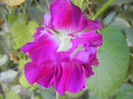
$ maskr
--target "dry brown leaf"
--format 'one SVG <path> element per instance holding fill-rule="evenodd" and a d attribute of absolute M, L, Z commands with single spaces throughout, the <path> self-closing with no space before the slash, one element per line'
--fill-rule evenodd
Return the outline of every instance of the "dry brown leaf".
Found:
<path fill-rule="evenodd" d="M 4 22 L 3 19 L 0 19 L 0 25 Z"/>
<path fill-rule="evenodd" d="M 26 1 L 24 0 L 0 0 L 0 2 L 2 2 L 8 6 L 12 8 L 16 6 L 20 5 L 24 2 Z"/>
<path fill-rule="evenodd" d="M 10 57 L 10 61 L 11 59 L 14 63 L 18 63 L 18 61 L 16 57 L 14 52 L 12 51 L 11 50 Z"/>

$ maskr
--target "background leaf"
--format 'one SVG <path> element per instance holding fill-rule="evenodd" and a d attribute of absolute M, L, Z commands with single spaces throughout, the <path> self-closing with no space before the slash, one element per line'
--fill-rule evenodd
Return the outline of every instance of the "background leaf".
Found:
<path fill-rule="evenodd" d="M 7 94 L 6 92 L 5 99 L 21 99 L 20 96 L 15 93 L 11 91 L 10 90 Z"/>
<path fill-rule="evenodd" d="M 122 33 L 115 29 L 111 28 L 106 28 L 101 31 L 101 33 L 103 37 L 103 44 L 98 50 L 98 55 L 99 63 L 100 63 L 98 67 L 94 67 L 93 69 L 94 71 L 94 75 L 87 79 L 86 85 L 92 92 L 100 97 L 105 97 L 109 95 L 115 91 L 121 84 L 126 75 L 129 63 L 129 50 L 126 43 L 124 36 L 123 37 Z"/>
<path fill-rule="evenodd" d="M 0 36 L 0 54 L 5 54 L 10 55 L 10 47 L 9 38 L 6 36 Z"/>
<path fill-rule="evenodd" d="M 29 7 L 27 10 L 27 14 L 29 18 L 29 20 L 33 20 L 37 22 L 39 25 L 40 27 L 42 24 L 44 13 L 42 11 L 37 8 L 33 7 Z M 44 1 L 46 0 L 42 0 Z"/>
<path fill-rule="evenodd" d="M 23 72 L 20 78 L 20 84 L 25 87 L 31 87 L 33 85 L 30 85 L 28 81 L 26 79 L 24 74 Z"/>
<path fill-rule="evenodd" d="M 113 23 L 112 23 L 108 26 L 111 27 L 115 28 L 118 27 L 116 28 L 122 32 L 126 31 L 124 30 L 130 27 L 130 25 L 127 20 L 124 19 L 119 17 L 116 17 Z"/>
<path fill-rule="evenodd" d="M 12 82 L 15 77 L 17 76 L 18 72 L 17 72 L 13 70 L 8 70 L 6 71 L 5 71 L 1 73 L 0 74 L 0 81 L 6 82 L 7 83 Z"/>
<path fill-rule="evenodd" d="M 113 1 L 111 5 L 119 5 L 117 4 L 121 5 L 120 4 L 128 3 L 132 3 L 133 1 L 133 0 L 114 0 L 114 3 Z"/>
<path fill-rule="evenodd" d="M 128 84 L 123 84 L 117 91 L 114 99 L 133 99 L 133 86 Z"/>
<path fill-rule="evenodd" d="M 42 99 L 55 99 L 56 98 L 53 92 L 53 88 L 51 87 L 47 89 L 39 85 L 38 86 L 39 90 L 40 88 L 40 93 L 42 97 Z"/>
<path fill-rule="evenodd" d="M 2 94 L 0 94 L 0 99 L 4 99 Z"/>
<path fill-rule="evenodd" d="M 16 41 L 17 48 L 21 48 L 25 43 L 30 42 L 33 38 L 32 37 L 35 31 L 35 27 L 39 26 L 38 25 L 35 21 L 31 21 L 27 24 L 29 25 L 26 25 L 26 21 L 22 19 L 20 19 L 16 21 L 13 26 L 12 31 L 14 35 L 14 37 Z"/>
<path fill-rule="evenodd" d="M 83 1 L 85 0 L 71 0 L 74 4 L 75 5 L 81 8 L 83 4 Z"/>
<path fill-rule="evenodd" d="M 107 25 L 111 24 L 114 20 L 116 15 L 116 12 L 113 12 L 111 13 L 103 19 L 103 23 Z"/>
<path fill-rule="evenodd" d="M 3 55 L 0 59 L 0 66 L 5 64 L 8 60 L 8 56 L 7 55 Z"/>
<path fill-rule="evenodd" d="M 0 0 L 2 2 L 12 8 L 16 6 L 20 5 L 24 2 L 26 1 L 24 0 Z"/>
<path fill-rule="evenodd" d="M 131 28 L 126 29 L 126 35 L 128 40 L 128 44 L 129 46 L 133 46 L 133 27 Z"/>

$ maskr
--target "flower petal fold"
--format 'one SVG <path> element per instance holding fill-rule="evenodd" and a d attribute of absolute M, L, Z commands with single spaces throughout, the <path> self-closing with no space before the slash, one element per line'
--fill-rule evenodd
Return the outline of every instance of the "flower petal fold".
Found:
<path fill-rule="evenodd" d="M 58 66 L 56 69 L 56 75 L 55 73 L 56 77 L 56 81 L 54 83 L 54 87 L 57 91 L 58 93 L 62 95 L 62 93 L 63 95 L 65 91 L 68 91 L 72 93 L 75 93 L 79 91 L 83 88 L 85 83 L 84 70 L 83 71 L 82 65 L 78 64 L 67 63 L 63 63 L 59 65 Z"/>
<path fill-rule="evenodd" d="M 101 29 L 101 25 L 100 22 L 99 22 L 96 20 L 92 20 L 86 19 L 87 23 L 86 28 L 85 26 L 85 30 L 93 31 L 100 30 Z"/>
<path fill-rule="evenodd" d="M 22 51 L 26 53 L 28 52 L 31 59 L 33 63 L 40 64 L 44 62 L 45 62 L 49 61 L 50 55 L 57 50 L 57 46 L 58 47 L 56 43 L 50 40 L 46 40 L 42 41 L 30 43 L 28 43 L 21 48 Z"/>
<path fill-rule="evenodd" d="M 90 65 L 86 64 L 84 64 L 85 74 L 87 78 L 94 74 L 93 70 L 92 72 L 92 67 Z"/>
<path fill-rule="evenodd" d="M 56 51 L 58 47 L 58 46 L 57 42 L 53 39 L 52 34 L 48 34 L 46 31 L 46 33 L 44 32 L 40 32 L 42 33 L 37 33 L 33 36 L 35 37 L 34 41 L 28 43 L 24 45 L 21 49 L 24 53 L 29 53 L 29 55 L 33 63 L 37 64 L 41 64 L 41 63 L 49 61 L 50 55 L 55 52 L 56 52 Z"/>
<path fill-rule="evenodd" d="M 54 29 L 59 32 L 65 32 L 69 33 L 73 32 L 77 29 L 77 25 L 79 24 L 82 13 L 82 11 L 80 10 L 81 9 L 71 3 L 70 0 L 54 0 L 50 5 L 50 9 L 51 19 Z"/>
<path fill-rule="evenodd" d="M 37 65 L 31 62 L 30 62 L 26 64 L 25 63 L 24 70 L 25 72 L 24 73 L 28 82 L 31 84 L 33 84 L 38 81 L 39 81 L 40 84 L 41 82 L 41 80 L 47 77 L 47 76 L 51 78 L 45 79 L 47 81 L 43 82 L 46 83 L 43 85 L 47 85 L 45 86 L 47 87 L 51 86 L 47 84 L 48 82 L 50 84 L 51 81 L 53 76 L 52 76 L 51 72 L 53 72 L 54 68 L 54 66 L 50 64 L 45 64 Z"/>
<path fill-rule="evenodd" d="M 54 83 L 55 79 L 55 69 L 51 69 L 53 70 L 51 71 L 40 79 L 41 80 L 37 81 L 38 84 L 46 88 L 48 88 Z"/>
<path fill-rule="evenodd" d="M 101 46 L 103 41 L 102 40 L 102 35 L 97 33 L 91 32 L 81 32 L 79 35 L 80 38 L 88 42 L 88 45 L 89 43 L 91 47 L 92 46 L 96 47 Z"/>
<path fill-rule="evenodd" d="M 44 19 L 44 27 L 47 28 L 52 28 L 51 18 L 50 14 L 46 13 L 45 12 Z"/>

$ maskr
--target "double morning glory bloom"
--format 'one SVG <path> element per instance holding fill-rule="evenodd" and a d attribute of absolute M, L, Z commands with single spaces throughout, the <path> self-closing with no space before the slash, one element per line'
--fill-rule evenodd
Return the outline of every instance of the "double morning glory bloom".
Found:
<path fill-rule="evenodd" d="M 74 5 L 69 1 L 71 0 L 54 0 L 50 5 L 50 14 L 46 13 L 44 16 L 43 28 L 39 27 L 36 28 L 36 32 L 33 37 L 34 37 L 34 40 L 24 45 L 21 49 L 24 53 L 29 53 L 29 58 L 33 61 L 27 63 L 24 68 L 25 74 L 27 80 L 30 84 L 34 84 L 36 82 L 40 85 L 46 88 L 53 86 L 60 95 L 64 94 L 65 91 L 68 91 L 72 93 L 75 93 L 81 90 L 85 87 L 85 77 L 89 77 L 94 74 L 92 70 L 92 65 L 97 67 L 98 63 L 98 59 L 96 58 L 97 48 L 98 47 L 102 45 L 102 35 L 94 32 L 102 27 L 101 26 L 99 22 L 95 20 L 91 21 L 90 19 L 87 19 L 80 9 L 80 8 Z"/>

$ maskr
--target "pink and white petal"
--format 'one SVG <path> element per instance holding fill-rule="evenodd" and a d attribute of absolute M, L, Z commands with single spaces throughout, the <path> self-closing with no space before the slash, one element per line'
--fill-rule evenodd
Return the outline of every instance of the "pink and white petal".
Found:
<path fill-rule="evenodd" d="M 85 76 L 84 71 L 82 65 L 76 64 L 67 63 L 63 63 L 59 65 L 58 66 L 56 70 L 56 81 L 54 83 L 54 87 L 56 90 L 60 95 L 64 94 L 65 91 L 68 91 L 72 93 L 75 93 L 79 91 L 84 87 L 85 83 L 85 79 L 84 74 Z"/>
<path fill-rule="evenodd" d="M 85 46 L 87 52 L 89 53 L 88 58 L 88 63 L 87 64 L 89 65 L 98 66 L 99 63 L 97 57 L 97 53 L 96 55 L 97 51 L 97 48 L 92 46 Z M 80 57 L 80 56 L 79 55 L 79 57 Z"/>
<path fill-rule="evenodd" d="M 81 32 L 80 34 L 79 32 L 79 37 L 83 39 L 89 43 L 89 45 L 97 47 L 102 45 L 103 40 L 102 39 L 102 35 L 97 33 L 91 32 Z"/>
<path fill-rule="evenodd" d="M 56 51 L 58 47 L 57 43 L 53 40 L 51 39 L 47 40 L 44 40 L 36 42 L 28 43 L 24 45 L 21 49 L 24 53 L 27 53 L 28 52 L 31 59 L 33 63 L 38 64 L 40 64 L 44 62 L 49 61 L 50 55 L 51 54 L 55 52 L 56 52 Z"/>
<path fill-rule="evenodd" d="M 81 9 L 71 3 L 70 0 L 54 0 L 50 5 L 50 11 L 52 24 L 55 30 L 59 32 L 63 32 L 68 33 L 74 32 L 77 28 L 78 23 L 79 24 L 81 16 L 82 16 L 82 11 L 80 10 Z"/>
<path fill-rule="evenodd" d="M 38 81 L 42 78 L 48 74 L 52 71 L 53 71 L 54 67 L 52 64 L 45 64 L 37 65 L 31 62 L 30 62 L 26 64 L 25 63 L 24 69 L 24 73 L 27 80 L 30 84 L 33 84 Z"/>
<path fill-rule="evenodd" d="M 76 59 L 82 61 L 83 63 L 87 63 L 89 60 L 89 56 L 91 53 L 87 51 L 81 51 L 77 52 L 77 54 L 75 56 Z"/>
<path fill-rule="evenodd" d="M 50 14 L 46 13 L 44 15 L 44 21 L 43 25 L 44 23 L 44 28 L 51 28 L 52 27 L 51 18 Z"/>
<path fill-rule="evenodd" d="M 73 44 L 72 45 L 71 49 L 68 50 L 73 53 L 74 51 L 78 46 L 79 45 L 84 45 L 86 41 L 80 38 L 74 38 L 76 39 L 72 39 L 69 41 Z"/>
<path fill-rule="evenodd" d="M 40 39 L 42 35 L 44 40 L 45 39 L 48 37 L 49 39 L 50 33 L 48 30 L 40 28 L 41 27 L 37 28 L 39 27 L 36 28 L 36 32 L 33 36 L 34 38 L 34 42 L 35 41 L 41 40 Z M 51 33 L 51 35 L 52 35 L 52 34 Z"/>

